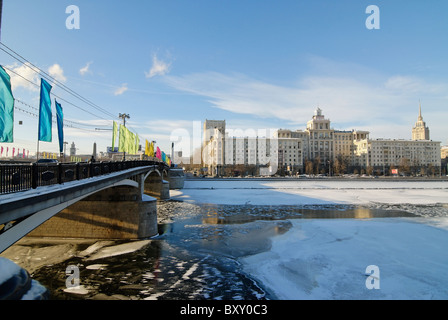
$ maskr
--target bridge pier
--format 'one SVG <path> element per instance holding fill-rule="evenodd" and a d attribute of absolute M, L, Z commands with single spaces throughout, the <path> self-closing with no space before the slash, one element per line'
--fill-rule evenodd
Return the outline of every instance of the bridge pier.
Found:
<path fill-rule="evenodd" d="M 148 195 L 156 198 L 160 200 L 166 200 L 170 199 L 170 183 L 157 174 L 150 174 L 146 179 L 144 182 L 144 193 Z"/>
<path fill-rule="evenodd" d="M 158 234 L 157 225 L 157 199 L 142 194 L 140 188 L 136 188 L 127 186 L 121 186 L 104 190 L 94 194 L 78 202 L 63 210 L 28 234 L 29 236 L 40 237 L 90 238 L 97 239 L 139 239 L 151 237 Z"/>
<path fill-rule="evenodd" d="M 167 178 L 169 182 L 169 186 L 170 190 L 181 189 L 185 188 L 184 187 L 185 175 L 183 169 L 177 169 L 173 168 L 168 172 L 168 176 Z"/>

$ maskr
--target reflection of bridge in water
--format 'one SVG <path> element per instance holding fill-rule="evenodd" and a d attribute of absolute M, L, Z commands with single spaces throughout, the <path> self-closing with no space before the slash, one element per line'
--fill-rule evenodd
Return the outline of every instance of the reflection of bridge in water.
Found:
<path fill-rule="evenodd" d="M 183 176 L 162 162 L 154 161 L 127 161 L 123 162 L 114 162 L 38 165 L 1 165 L 0 198 L 0 253 L 26 235 L 51 237 L 114 239 L 139 239 L 157 235 L 157 199 L 169 199 L 170 179 L 174 188 L 183 188 Z M 170 171 L 176 172 L 176 177 L 170 178 Z"/>

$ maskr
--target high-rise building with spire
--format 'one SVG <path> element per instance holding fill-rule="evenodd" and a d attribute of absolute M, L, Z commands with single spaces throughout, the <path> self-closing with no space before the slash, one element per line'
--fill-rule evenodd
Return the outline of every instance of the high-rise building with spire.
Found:
<path fill-rule="evenodd" d="M 418 119 L 414 126 L 412 130 L 412 140 L 416 141 L 421 140 L 430 140 L 429 126 L 427 128 L 426 124 L 423 119 L 422 114 L 421 104 L 420 102 L 419 109 L 419 114 Z"/>

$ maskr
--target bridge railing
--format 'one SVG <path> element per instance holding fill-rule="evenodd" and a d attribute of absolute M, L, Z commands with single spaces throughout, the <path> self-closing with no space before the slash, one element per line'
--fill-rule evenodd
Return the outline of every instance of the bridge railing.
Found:
<path fill-rule="evenodd" d="M 165 166 L 164 162 L 141 160 L 133 161 L 103 162 L 81 163 L 55 163 L 9 164 L 0 164 L 0 194 L 6 194 L 35 189 L 39 187 L 64 183 L 77 180 L 81 180 L 115 172 L 121 171 L 138 167 L 153 165 Z"/>

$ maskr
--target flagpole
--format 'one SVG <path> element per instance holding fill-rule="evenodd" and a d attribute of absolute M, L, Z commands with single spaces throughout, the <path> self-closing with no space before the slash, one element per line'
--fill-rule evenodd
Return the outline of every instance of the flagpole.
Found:
<path fill-rule="evenodd" d="M 120 112 L 119 117 L 119 118 L 123 119 L 123 124 L 125 128 L 126 126 L 126 119 L 129 119 L 130 118 L 129 114 L 121 114 Z M 124 150 L 123 152 L 123 161 L 125 161 L 125 156 L 126 152 Z"/>
<path fill-rule="evenodd" d="M 0 0 L 0 42 L 1 40 L 1 30 L 2 18 L 2 14 L 3 0 Z"/>
<path fill-rule="evenodd" d="M 39 157 L 39 135 L 38 133 L 37 146 L 36 159 L 36 163 L 38 163 Z"/>

